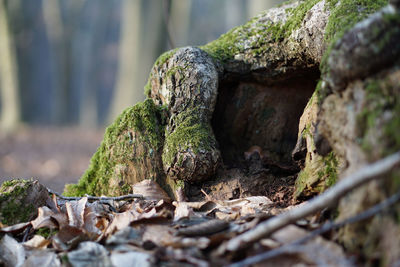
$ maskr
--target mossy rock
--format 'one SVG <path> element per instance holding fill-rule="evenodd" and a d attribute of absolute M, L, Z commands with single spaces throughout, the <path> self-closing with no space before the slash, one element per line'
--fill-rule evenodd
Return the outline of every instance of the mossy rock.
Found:
<path fill-rule="evenodd" d="M 0 188 L 0 222 L 5 225 L 11 225 L 23 222 L 27 222 L 33 219 L 37 216 L 37 209 L 42 206 L 46 205 L 46 202 L 49 198 L 47 189 L 36 180 L 26 180 L 14 179 L 3 182 Z"/>
<path fill-rule="evenodd" d="M 167 192 L 171 193 L 171 185 L 166 184 L 166 178 L 164 173 L 161 159 L 161 155 L 164 142 L 164 131 L 167 119 L 165 109 L 155 105 L 151 98 L 126 109 L 107 129 L 103 140 L 97 151 L 92 158 L 88 169 L 81 178 L 77 184 L 66 185 L 64 195 L 71 196 L 82 196 L 86 194 L 93 195 L 122 195 L 131 192 L 131 185 L 146 179 L 152 179 L 158 182 Z"/>

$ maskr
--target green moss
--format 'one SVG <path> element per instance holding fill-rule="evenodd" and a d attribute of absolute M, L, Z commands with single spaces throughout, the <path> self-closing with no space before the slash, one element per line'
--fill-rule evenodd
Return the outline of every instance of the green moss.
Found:
<path fill-rule="evenodd" d="M 162 157 L 164 164 L 169 165 L 173 163 L 178 152 L 179 151 L 186 151 L 190 148 L 194 153 L 198 153 L 201 151 L 206 151 L 210 149 L 210 142 L 213 142 L 212 138 L 208 135 L 211 131 L 210 127 L 207 123 L 203 121 L 199 121 L 199 112 L 202 112 L 197 108 L 193 108 L 188 111 L 180 113 L 175 118 L 175 124 L 177 128 L 173 132 L 166 136 L 164 152 Z M 175 159 L 180 163 L 184 159 Z"/>
<path fill-rule="evenodd" d="M 400 125 L 400 88 L 398 83 L 389 80 L 379 79 L 367 79 L 365 87 L 366 99 L 363 111 L 357 115 L 357 123 L 359 131 L 358 137 L 360 141 L 361 146 L 364 150 L 369 155 L 371 160 L 375 157 L 380 157 L 385 156 L 400 150 L 400 137 L 399 133 Z M 391 114 L 391 119 L 384 119 L 384 114 L 386 113 Z"/>
<path fill-rule="evenodd" d="M 277 25 L 271 27 L 277 27 L 273 29 L 274 34 L 274 38 L 275 40 L 279 40 L 284 38 L 289 37 L 292 32 L 300 27 L 302 22 L 304 19 L 306 14 L 313 6 L 319 2 L 321 1 L 319 0 L 307 0 L 309 1 L 304 1 L 299 4 L 296 8 L 290 10 L 290 11 L 288 15 L 288 19 L 285 24 L 281 26 Z"/>
<path fill-rule="evenodd" d="M 36 231 L 36 234 L 41 236 L 47 239 L 53 236 L 58 233 L 58 230 L 46 228 L 41 228 Z"/>
<path fill-rule="evenodd" d="M 327 5 L 331 12 L 325 31 L 325 41 L 329 44 L 327 49 L 325 52 L 320 65 L 320 69 L 322 74 L 329 72 L 327 64 L 329 55 L 335 43 L 350 29 L 356 24 L 388 4 L 388 0 L 327 0 Z"/>
<path fill-rule="evenodd" d="M 33 204 L 23 205 L 21 201 L 27 196 L 27 192 L 28 188 L 32 182 L 32 180 L 12 179 L 4 182 L 0 188 L 0 216 L 2 224 L 10 225 L 21 222 L 25 222 L 29 220 L 31 216 L 35 213 L 35 208 Z"/>
<path fill-rule="evenodd" d="M 312 136 L 311 127 L 311 123 L 310 123 L 306 125 L 301 134 L 303 138 L 306 138 L 308 136 Z"/>
<path fill-rule="evenodd" d="M 116 160 L 128 162 L 136 162 L 142 160 L 139 158 L 134 158 L 131 152 L 135 142 L 140 142 L 148 145 L 150 155 L 141 155 L 145 157 L 151 156 L 152 151 L 157 151 L 161 149 L 163 145 L 163 138 L 165 123 L 166 123 L 163 114 L 165 108 L 156 106 L 150 98 L 127 109 L 106 129 L 106 131 L 103 142 L 93 156 L 89 167 L 77 184 L 69 185 L 65 186 L 64 195 L 70 196 L 97 195 L 107 194 L 109 190 L 109 180 L 114 174 L 114 168 L 117 163 Z M 132 140 L 131 130 L 138 132 L 139 140 Z M 131 188 L 126 186 L 119 189 L 124 193 L 128 193 Z"/>
<path fill-rule="evenodd" d="M 247 23 L 231 30 L 216 40 L 200 47 L 208 53 L 215 59 L 224 62 L 234 59 L 234 55 L 244 52 L 244 42 L 252 39 L 254 40 L 250 44 L 252 52 L 255 56 L 268 52 L 271 43 L 282 41 L 290 36 L 293 31 L 299 28 L 307 13 L 319 0 L 308 0 L 306 1 L 302 1 L 296 8 L 288 8 L 284 11 L 288 14 L 288 19 L 284 24 L 278 23 L 261 24 L 257 22 L 258 17 L 254 18 Z M 284 4 L 288 4 L 294 1 L 289 1 Z"/>
<path fill-rule="evenodd" d="M 325 180 L 325 187 L 324 189 L 329 187 L 335 184 L 337 180 L 338 175 L 337 171 L 338 165 L 338 161 L 334 152 L 330 152 L 328 155 L 323 158 L 324 166 L 323 170 L 318 173 L 319 175 L 319 179 L 321 180 Z"/>
<path fill-rule="evenodd" d="M 306 165 L 304 169 L 300 171 L 297 178 L 295 182 L 295 197 L 301 197 L 299 196 L 309 197 L 322 192 L 328 188 L 336 183 L 338 175 L 337 169 L 338 167 L 338 162 L 337 158 L 334 153 L 335 152 L 331 152 L 324 157 L 314 154 L 312 158 L 309 152 L 306 158 Z"/>

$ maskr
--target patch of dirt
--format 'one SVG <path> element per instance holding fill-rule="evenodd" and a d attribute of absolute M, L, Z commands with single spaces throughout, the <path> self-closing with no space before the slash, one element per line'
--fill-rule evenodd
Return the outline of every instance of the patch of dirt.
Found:
<path fill-rule="evenodd" d="M 245 198 L 251 196 L 266 196 L 271 200 L 279 207 L 287 207 L 296 203 L 293 196 L 294 190 L 294 184 L 298 171 L 297 167 L 288 165 L 280 165 L 279 163 L 271 161 L 266 161 L 257 157 L 252 156 L 251 158 L 237 161 L 235 167 L 223 165 L 218 172 L 214 180 L 198 185 L 190 185 L 186 193 L 189 197 L 191 201 L 198 201 L 207 198 L 219 200 L 224 200 L 241 198 Z"/>
<path fill-rule="evenodd" d="M 58 192 L 62 192 L 66 183 L 76 183 L 88 166 L 91 158 L 99 145 L 103 137 L 104 129 L 95 130 L 72 127 L 23 127 L 11 135 L 6 135 L 0 132 L 0 183 L 11 178 L 33 178 L 37 179 L 44 185 Z"/>

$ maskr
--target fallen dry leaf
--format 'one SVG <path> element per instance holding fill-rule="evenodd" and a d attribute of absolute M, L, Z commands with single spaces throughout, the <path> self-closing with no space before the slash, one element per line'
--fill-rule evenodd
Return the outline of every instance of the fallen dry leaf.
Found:
<path fill-rule="evenodd" d="M 142 235 L 139 230 L 134 229 L 131 227 L 127 227 L 123 229 L 118 231 L 114 234 L 108 237 L 105 244 L 110 245 L 115 245 L 128 244 L 133 244 L 137 246 L 141 246 L 142 244 Z"/>
<path fill-rule="evenodd" d="M 113 266 L 131 266 L 150 267 L 155 266 L 156 262 L 156 259 L 151 254 L 142 252 L 130 251 L 128 252 L 113 252 L 110 257 L 112 262 Z"/>
<path fill-rule="evenodd" d="M 48 240 L 42 236 L 38 235 L 34 235 L 31 239 L 23 243 L 22 244 L 26 247 L 43 249 L 47 248 L 51 243 L 51 242 L 52 241 Z"/>
<path fill-rule="evenodd" d="M 84 214 L 86 206 L 87 201 L 87 197 L 84 197 L 78 201 L 71 201 L 66 203 L 65 205 L 67 212 L 69 223 L 70 226 L 74 226 L 78 228 L 79 228 L 83 227 L 84 223 Z"/>
<path fill-rule="evenodd" d="M 25 260 L 25 251 L 22 245 L 19 243 L 13 238 L 8 235 L 5 235 L 0 241 L 0 262 L 4 262 L 6 267 L 7 266 L 22 266 Z"/>
<path fill-rule="evenodd" d="M 174 221 L 177 221 L 183 218 L 188 218 L 194 216 L 195 216 L 195 214 L 192 207 L 189 206 L 187 202 L 178 202 L 174 201 L 173 204 L 176 207 L 174 213 Z"/>
<path fill-rule="evenodd" d="M 37 218 L 32 221 L 31 222 L 33 229 L 38 229 L 44 227 L 52 228 L 56 228 L 59 226 L 52 220 L 51 216 L 56 214 L 56 213 L 47 207 L 45 206 L 38 208 L 38 214 Z"/>
<path fill-rule="evenodd" d="M 150 241 L 159 246 L 168 246 L 171 242 L 174 236 L 175 230 L 168 225 L 156 224 L 141 224 L 143 225 L 138 225 L 138 229 L 139 227 L 143 232 L 142 238 L 143 242 L 148 241 Z"/>
<path fill-rule="evenodd" d="M 97 243 L 87 241 L 89 242 L 83 242 L 79 244 L 78 249 L 68 253 L 67 255 L 68 259 L 72 266 L 76 267 L 80 266 L 84 267 L 85 266 L 112 266 L 112 264 L 107 251 L 103 246 Z"/>
<path fill-rule="evenodd" d="M 40 251 L 36 251 L 31 254 L 24 263 L 24 267 L 38 266 L 43 267 L 57 267 L 61 266 L 61 263 L 55 252 L 42 250 Z"/>
<path fill-rule="evenodd" d="M 144 199 L 149 200 L 154 200 L 167 199 L 169 200 L 170 198 L 166 192 L 154 181 L 150 179 L 146 179 L 142 181 L 133 185 L 132 187 L 133 191 L 133 194 L 139 194 L 143 195 Z"/>
<path fill-rule="evenodd" d="M 338 245 L 319 236 L 318 236 L 303 244 L 296 246 L 292 247 L 288 249 L 288 253 L 293 253 L 297 254 L 304 260 L 309 263 L 324 266 L 348 266 L 350 265 L 346 258 L 342 248 Z M 271 237 L 274 240 L 284 245 L 305 237 L 309 232 L 295 225 L 289 225 L 272 234 Z"/>
<path fill-rule="evenodd" d="M 1 232 L 6 233 L 10 233 L 15 234 L 23 232 L 25 229 L 31 225 L 31 222 L 23 222 L 25 223 L 21 223 L 10 226 L 5 227 L 1 228 L 0 229 L 0 234 Z"/>

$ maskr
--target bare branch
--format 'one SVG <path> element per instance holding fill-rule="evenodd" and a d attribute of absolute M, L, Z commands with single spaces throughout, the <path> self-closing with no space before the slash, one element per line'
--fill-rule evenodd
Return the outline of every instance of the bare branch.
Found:
<path fill-rule="evenodd" d="M 106 201 L 111 200 L 116 201 L 120 201 L 129 199 L 138 198 L 142 199 L 144 198 L 143 195 L 137 194 L 127 194 L 129 195 L 125 195 L 114 197 L 101 197 L 89 196 L 87 195 L 88 201 L 97 201 L 95 200 Z M 65 200 L 73 201 L 74 200 L 79 200 L 83 198 L 81 197 L 66 197 L 48 188 L 47 189 L 50 194 L 54 194 L 59 198 Z"/>
<path fill-rule="evenodd" d="M 382 211 L 386 208 L 394 204 L 400 200 L 400 191 L 376 205 L 361 213 L 356 215 L 337 223 L 329 223 L 325 224 L 321 227 L 311 232 L 304 237 L 294 241 L 286 245 L 280 247 L 261 254 L 256 255 L 248 258 L 242 261 L 230 265 L 230 267 L 242 267 L 247 266 L 261 262 L 266 260 L 286 253 L 291 251 L 290 247 L 294 247 L 303 244 L 317 236 L 332 230 L 340 228 L 346 225 L 364 220 L 373 216 Z"/>
<path fill-rule="evenodd" d="M 386 173 L 395 167 L 400 164 L 400 151 L 389 156 L 374 163 L 364 166 L 354 173 L 345 177 L 332 187 L 322 194 L 314 198 L 303 205 L 288 211 L 259 224 L 255 228 L 244 233 L 230 240 L 226 243 L 226 247 L 221 247 L 222 252 L 229 251 L 236 251 L 247 246 L 252 243 L 257 241 L 263 238 L 287 225 L 321 210 L 326 207 L 332 205 L 337 202 L 340 198 L 353 189 L 358 187 L 376 178 L 383 178 L 381 175 Z"/>

